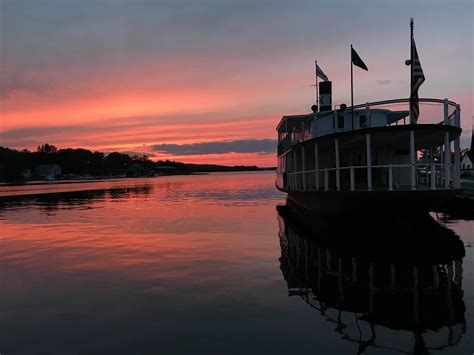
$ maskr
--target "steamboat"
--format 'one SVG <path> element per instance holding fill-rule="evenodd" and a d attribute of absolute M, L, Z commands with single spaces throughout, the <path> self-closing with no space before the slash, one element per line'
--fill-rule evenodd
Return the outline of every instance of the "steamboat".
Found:
<path fill-rule="evenodd" d="M 409 211 L 427 212 L 442 209 L 446 203 L 460 193 L 460 155 L 461 115 L 460 105 L 446 98 L 418 98 L 418 89 L 424 79 L 413 38 L 413 22 L 411 22 L 412 31 L 411 58 L 405 62 L 411 66 L 411 86 L 410 97 L 352 105 L 348 107 L 343 104 L 332 107 L 332 82 L 328 80 L 319 82 L 319 104 L 312 107 L 313 113 L 283 116 L 276 128 L 278 135 L 276 187 L 287 194 L 289 203 L 307 210 L 322 213 L 397 213 Z M 353 64 L 358 65 L 352 52 L 351 73 Z"/>

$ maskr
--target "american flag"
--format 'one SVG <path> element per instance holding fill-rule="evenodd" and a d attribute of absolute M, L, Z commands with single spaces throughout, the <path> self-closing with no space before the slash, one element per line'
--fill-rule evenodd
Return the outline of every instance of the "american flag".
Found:
<path fill-rule="evenodd" d="M 411 87 L 410 106 L 410 110 L 411 122 L 416 122 L 418 118 L 419 114 L 419 109 L 418 90 L 425 80 L 425 78 L 420 62 L 417 52 L 415 42 L 413 38 L 412 43 L 412 50 L 413 56 L 411 66 Z"/>

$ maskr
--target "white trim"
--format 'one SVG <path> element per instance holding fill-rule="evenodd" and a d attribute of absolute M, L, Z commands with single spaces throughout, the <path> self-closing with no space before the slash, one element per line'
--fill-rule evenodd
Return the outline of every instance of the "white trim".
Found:
<path fill-rule="evenodd" d="M 336 138 L 334 139 L 335 147 L 335 155 L 336 173 L 336 190 L 339 191 L 340 191 L 340 169 L 339 152 L 339 148 L 338 139 Z"/>
<path fill-rule="evenodd" d="M 448 108 L 449 108 L 448 104 L 449 102 L 447 98 L 445 98 L 443 103 L 444 109 L 444 119 L 443 121 L 445 125 L 448 125 L 449 123 L 449 119 Z"/>
<path fill-rule="evenodd" d="M 412 190 L 416 190 L 416 158 L 415 153 L 416 155 L 415 146 L 415 141 L 414 132 L 412 129 L 410 132 L 410 152 L 411 172 L 411 188 Z"/>
<path fill-rule="evenodd" d="M 324 171 L 325 175 L 324 173 L 325 179 L 325 191 L 329 191 L 329 171 L 330 170 L 326 169 Z"/>
<path fill-rule="evenodd" d="M 318 144 L 319 143 L 315 142 L 315 180 L 316 190 L 319 191 L 319 157 Z"/>
<path fill-rule="evenodd" d="M 371 104 L 367 103 L 365 105 L 366 113 L 365 111 L 366 119 L 366 125 L 367 127 L 371 127 L 372 126 L 371 119 L 370 105 Z"/>
<path fill-rule="evenodd" d="M 303 186 L 303 190 L 306 190 L 306 177 L 305 173 L 304 175 L 306 166 L 305 157 L 305 148 L 303 144 L 301 147 L 302 165 L 303 178 L 302 181 Z"/>
<path fill-rule="evenodd" d="M 355 171 L 353 166 L 351 166 L 350 169 L 350 189 L 351 191 L 355 191 Z"/>
<path fill-rule="evenodd" d="M 444 145 L 444 159 L 445 179 L 445 189 L 449 188 L 450 178 L 450 151 L 451 153 L 449 138 L 449 132 L 445 132 Z"/>
<path fill-rule="evenodd" d="M 367 187 L 368 191 L 372 191 L 372 171 L 371 167 L 372 163 L 371 144 L 371 140 L 370 133 L 366 133 L 366 149 L 367 169 Z"/>
<path fill-rule="evenodd" d="M 388 189 L 389 191 L 393 191 L 393 168 L 391 165 L 389 168 L 389 185 Z"/>
<path fill-rule="evenodd" d="M 431 188 L 432 190 L 436 190 L 436 169 L 433 156 L 433 150 L 431 147 L 430 152 L 430 166 Z"/>

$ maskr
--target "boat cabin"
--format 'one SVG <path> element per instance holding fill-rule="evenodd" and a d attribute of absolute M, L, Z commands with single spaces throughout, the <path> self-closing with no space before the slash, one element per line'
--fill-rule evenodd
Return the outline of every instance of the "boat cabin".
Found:
<path fill-rule="evenodd" d="M 283 116 L 277 127 L 278 135 L 278 152 L 277 185 L 281 190 L 318 191 L 350 191 L 444 189 L 459 188 L 460 157 L 459 137 L 461 132 L 459 105 L 447 100 L 429 99 L 420 99 L 420 104 L 427 104 L 428 108 L 423 111 L 424 115 L 414 122 L 410 122 L 408 105 L 410 99 L 400 99 L 365 104 L 343 109 L 299 115 Z M 438 113 L 432 107 L 437 105 Z"/>

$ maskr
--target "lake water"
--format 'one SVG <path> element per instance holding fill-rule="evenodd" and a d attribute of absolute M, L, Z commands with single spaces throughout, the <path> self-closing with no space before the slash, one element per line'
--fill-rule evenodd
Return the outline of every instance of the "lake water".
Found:
<path fill-rule="evenodd" d="M 363 221 L 354 226 L 347 220 L 335 218 L 316 221 L 317 231 L 303 228 L 283 211 L 281 217 L 275 206 L 285 204 L 285 196 L 274 188 L 274 172 L 258 172 L 165 177 L 44 186 L 0 187 L 0 354 L 28 354 L 380 354 L 420 353 L 471 354 L 474 350 L 473 221 L 424 221 L 413 227 L 397 222 L 396 227 Z M 439 256 L 432 257 L 406 243 L 403 247 L 389 244 L 397 234 L 433 236 Z M 376 238 L 370 249 L 360 245 L 357 238 L 367 228 Z"/>

